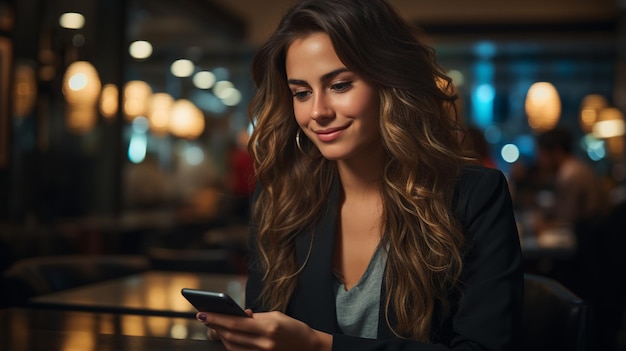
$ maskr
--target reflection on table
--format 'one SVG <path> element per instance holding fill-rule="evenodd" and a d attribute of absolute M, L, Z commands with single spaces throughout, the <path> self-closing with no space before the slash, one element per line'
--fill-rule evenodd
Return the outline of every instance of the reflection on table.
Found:
<path fill-rule="evenodd" d="M 556 280 L 572 289 L 577 278 L 576 262 L 578 254 L 578 245 L 577 238 L 571 226 L 563 224 L 543 227 L 539 232 L 536 227 L 521 222 L 520 239 L 522 249 L 523 267 L 525 273 L 539 274 Z"/>
<path fill-rule="evenodd" d="M 122 351 L 130 350 L 134 351 L 187 350 L 220 351 L 225 349 L 220 342 L 206 341 L 206 327 L 201 323 L 191 319 L 156 316 L 120 315 L 104 313 L 69 311 L 42 309 L 9 309 L 0 311 L 0 350 L 15 351 L 48 351 L 52 350 L 67 351 L 79 350 L 84 351 L 107 351 L 111 350 Z"/>
<path fill-rule="evenodd" d="M 521 244 L 524 258 L 528 260 L 535 259 L 549 258 L 558 259 L 569 259 L 573 257 L 576 251 L 577 245 L 575 234 L 569 227 L 558 227 L 545 230 L 539 233 L 534 233 L 521 237 Z"/>
<path fill-rule="evenodd" d="M 570 259 L 575 255 L 577 247 L 576 237 L 571 225 L 564 223 L 552 223 L 548 225 L 543 224 L 539 225 L 541 214 L 539 210 L 535 209 L 516 211 L 515 215 L 524 259 L 526 260 L 549 259 Z"/>
<path fill-rule="evenodd" d="M 195 314 L 195 310 L 182 296 L 180 292 L 182 288 L 193 288 L 227 293 L 243 306 L 246 277 L 241 275 L 201 274 L 191 273 L 150 271 L 144 273 L 123 278 L 85 286 L 56 293 L 40 296 L 31 300 L 31 305 L 35 307 L 56 308 L 68 310 L 75 310 L 145 315 L 179 317 L 191 318 Z"/>

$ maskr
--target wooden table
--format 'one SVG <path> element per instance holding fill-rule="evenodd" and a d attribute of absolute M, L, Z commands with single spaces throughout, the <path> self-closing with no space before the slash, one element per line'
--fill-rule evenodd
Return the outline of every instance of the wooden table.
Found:
<path fill-rule="evenodd" d="M 182 288 L 191 288 L 224 292 L 233 297 L 239 304 L 243 306 L 246 277 L 241 275 L 201 274 L 178 272 L 151 271 L 140 274 L 89 285 L 33 298 L 30 302 L 31 307 L 84 311 L 142 315 L 194 318 L 195 310 L 184 298 L 180 292 Z"/>
<path fill-rule="evenodd" d="M 157 316 L 121 315 L 108 313 L 86 312 L 43 309 L 0 309 L 0 350 L 13 351 L 71 351 L 75 350 L 86 351 L 169 351 L 173 350 L 200 351 L 222 351 L 226 349 L 220 343 L 206 340 L 206 328 L 202 323 L 186 318 L 177 318 Z"/>

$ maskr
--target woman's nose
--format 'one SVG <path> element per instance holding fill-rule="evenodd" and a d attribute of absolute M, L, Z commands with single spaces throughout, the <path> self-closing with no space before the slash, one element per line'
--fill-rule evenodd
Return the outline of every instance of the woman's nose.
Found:
<path fill-rule="evenodd" d="M 313 103 L 311 114 L 311 119 L 317 120 L 332 117 L 333 113 L 332 109 L 330 105 L 327 100 L 327 96 L 323 94 L 316 94 L 314 98 Z"/>

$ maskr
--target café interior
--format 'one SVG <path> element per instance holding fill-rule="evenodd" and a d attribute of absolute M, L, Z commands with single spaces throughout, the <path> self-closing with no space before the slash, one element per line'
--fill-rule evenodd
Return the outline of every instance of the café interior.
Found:
<path fill-rule="evenodd" d="M 293 0 L 0 0 L 0 287 L 0 350 L 108 350 L 223 349 L 219 343 L 207 346 L 205 326 L 194 321 L 194 308 L 179 295 L 182 287 L 226 291 L 242 304 L 245 284 L 250 190 L 246 180 L 254 175 L 246 147 L 251 127 L 247 105 L 254 91 L 249 67 L 255 50 L 265 41 Z M 501 170 L 509 182 L 523 255 L 525 274 L 524 350 L 626 350 L 626 262 L 622 250 L 626 235 L 626 155 L 624 148 L 626 101 L 626 0 L 427 1 L 389 0 L 435 50 L 438 62 L 452 80 L 463 124 L 475 132 L 489 166 Z M 564 128 L 571 134 L 573 154 L 593 169 L 604 195 L 605 215 L 595 218 L 582 236 L 574 222 L 544 229 L 534 224 L 555 204 L 551 181 L 528 185 L 537 175 L 537 136 L 553 128 Z"/>

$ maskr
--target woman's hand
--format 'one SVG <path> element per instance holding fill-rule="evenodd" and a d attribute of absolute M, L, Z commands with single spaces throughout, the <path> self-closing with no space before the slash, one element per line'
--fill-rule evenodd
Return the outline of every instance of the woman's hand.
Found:
<path fill-rule="evenodd" d="M 279 312 L 258 313 L 254 314 L 248 308 L 246 312 L 251 318 L 233 316 L 203 312 L 199 312 L 196 317 L 214 331 L 210 335 L 215 339 L 220 339 L 228 350 L 287 350 L 314 351 L 331 350 L 332 344 L 332 336 L 313 329 L 304 323 Z"/>

